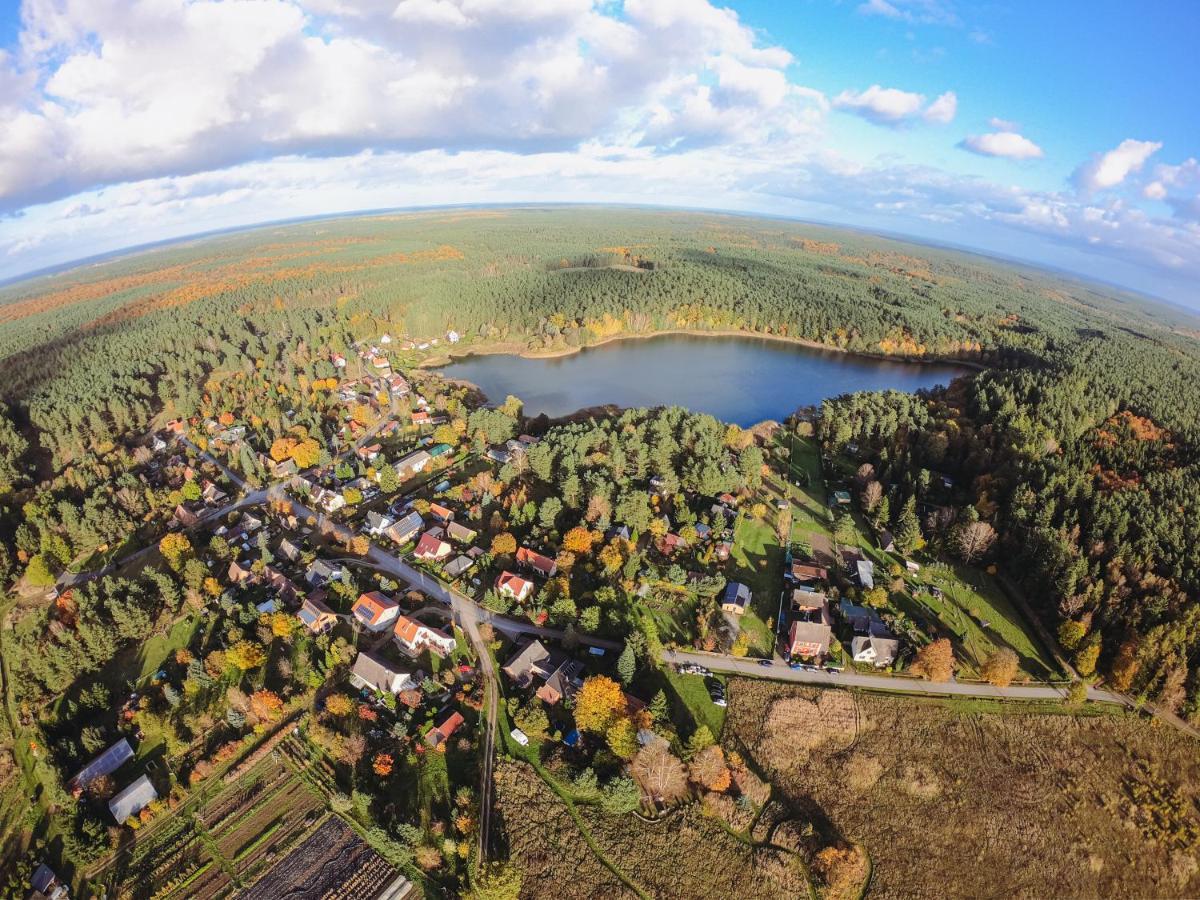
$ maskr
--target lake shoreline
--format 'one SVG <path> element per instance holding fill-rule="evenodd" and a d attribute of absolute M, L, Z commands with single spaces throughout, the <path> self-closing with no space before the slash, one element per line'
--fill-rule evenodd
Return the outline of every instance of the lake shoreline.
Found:
<path fill-rule="evenodd" d="M 417 364 L 417 368 L 434 370 L 475 357 L 511 355 L 527 359 L 550 359 L 567 357 L 578 354 L 587 349 L 596 348 L 623 341 L 640 340 L 669 336 L 754 338 L 878 361 L 960 366 L 977 371 L 984 371 L 989 367 L 977 361 L 941 356 L 907 356 L 852 350 L 826 345 L 812 340 L 782 335 L 766 334 L 734 329 L 708 330 L 684 329 L 668 329 L 649 332 L 628 332 L 610 336 L 589 344 L 542 351 L 527 349 L 518 344 L 500 344 L 475 348 L 460 354 L 448 353 L 422 361 Z"/>

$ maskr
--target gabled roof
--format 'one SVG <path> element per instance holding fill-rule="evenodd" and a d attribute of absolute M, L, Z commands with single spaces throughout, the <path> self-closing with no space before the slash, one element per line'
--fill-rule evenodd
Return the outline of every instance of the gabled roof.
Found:
<path fill-rule="evenodd" d="M 127 739 L 122 738 L 105 750 L 91 761 L 72 778 L 70 783 L 77 788 L 84 789 L 97 778 L 105 775 L 109 775 L 134 756 L 133 750 Z"/>
<path fill-rule="evenodd" d="M 728 582 L 722 594 L 721 602 L 722 606 L 729 605 L 737 606 L 741 608 L 745 608 L 751 600 L 751 591 L 747 585 L 737 582 Z"/>
<path fill-rule="evenodd" d="M 454 515 L 453 511 L 446 507 L 439 504 L 430 504 L 429 509 L 430 514 L 444 521 L 448 521 L 452 519 Z"/>
<path fill-rule="evenodd" d="M 514 573 L 504 571 L 496 580 L 495 586 L 497 590 L 505 590 L 510 592 L 515 596 L 520 597 L 532 590 L 534 584 Z"/>
<path fill-rule="evenodd" d="M 453 577 L 457 577 L 470 569 L 474 564 L 474 560 L 469 557 L 464 555 L 460 555 L 444 566 L 444 571 L 447 576 Z"/>
<path fill-rule="evenodd" d="M 131 816 L 137 814 L 150 803 L 158 798 L 157 792 L 146 775 L 142 775 L 110 800 L 108 804 L 111 813 L 118 824 L 123 823 Z"/>
<path fill-rule="evenodd" d="M 422 535 L 415 548 L 414 555 L 424 558 L 435 558 L 447 555 L 450 551 L 449 545 L 438 537 L 429 532 Z"/>
<path fill-rule="evenodd" d="M 461 543 L 468 543 L 474 540 L 477 535 L 477 532 L 457 522 L 450 522 L 446 529 L 447 536 Z"/>
<path fill-rule="evenodd" d="M 434 728 L 426 736 L 427 743 L 435 747 L 439 746 L 447 741 L 464 723 L 462 715 L 456 710 L 448 710 L 436 719 Z"/>
<path fill-rule="evenodd" d="M 506 675 L 520 686 L 527 686 L 532 678 L 536 673 L 538 664 L 548 661 L 552 655 L 540 641 L 535 639 L 524 645 L 502 668 Z"/>
<path fill-rule="evenodd" d="M 336 614 L 320 600 L 311 596 L 305 598 L 297 614 L 298 618 L 308 627 L 314 630 L 322 626 L 322 620 L 328 624 L 330 618 L 336 618 Z"/>
<path fill-rule="evenodd" d="M 385 618 L 388 613 L 399 608 L 399 603 L 378 591 L 373 591 L 360 595 L 354 606 L 352 611 L 355 616 L 368 624 L 377 624 Z"/>
<path fill-rule="evenodd" d="M 386 661 L 372 654 L 365 652 L 360 652 L 356 659 L 352 671 L 352 675 L 362 682 L 380 692 L 392 692 L 396 677 L 410 674 L 394 668 Z"/>
<path fill-rule="evenodd" d="M 554 559 L 525 547 L 520 547 L 517 552 L 516 561 L 521 564 L 528 566 L 548 576 L 553 574 L 556 569 L 556 563 Z"/>

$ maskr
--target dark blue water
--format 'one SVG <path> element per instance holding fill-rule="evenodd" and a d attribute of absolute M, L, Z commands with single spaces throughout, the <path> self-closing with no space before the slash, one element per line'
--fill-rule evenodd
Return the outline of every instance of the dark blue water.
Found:
<path fill-rule="evenodd" d="M 909 392 L 944 384 L 969 370 L 949 364 L 923 364 L 878 360 L 757 338 L 669 335 L 653 338 L 619 341 L 558 358 L 528 359 L 513 355 L 491 355 L 465 358 L 437 370 L 446 377 L 474 382 L 497 405 L 510 393 L 524 401 L 526 415 L 564 416 L 583 408 L 611 404 L 626 407 L 678 405 L 745 427 L 767 419 L 781 420 L 799 408 L 847 392 L 894 389 Z"/>

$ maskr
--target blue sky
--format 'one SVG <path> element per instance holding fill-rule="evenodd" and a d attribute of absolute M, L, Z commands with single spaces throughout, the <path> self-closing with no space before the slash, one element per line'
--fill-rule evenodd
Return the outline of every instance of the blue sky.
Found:
<path fill-rule="evenodd" d="M 701 0 L 148 0 L 0 0 L 0 278 L 144 242 L 293 216 L 444 203 L 541 201 L 640 202 L 761 212 L 882 230 L 1062 267 L 1200 307 L 1200 104 L 1195 93 L 1200 22 L 1193 3 L 1056 0 L 1049 3 L 935 0 L 747 0 L 727 5 Z"/>

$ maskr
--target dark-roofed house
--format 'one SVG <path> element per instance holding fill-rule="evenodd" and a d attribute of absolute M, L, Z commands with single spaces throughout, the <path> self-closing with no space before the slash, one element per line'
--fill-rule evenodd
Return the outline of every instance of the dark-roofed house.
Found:
<path fill-rule="evenodd" d="M 399 604 L 393 599 L 378 591 L 371 591 L 360 595 L 352 609 L 352 613 L 356 620 L 366 629 L 373 632 L 387 630 L 399 615 Z"/>
<path fill-rule="evenodd" d="M 361 652 L 356 659 L 350 675 L 351 682 L 358 687 L 381 693 L 399 694 L 403 690 L 415 689 L 419 683 L 419 677 L 411 672 L 400 671 L 392 666 L 389 662 L 369 653 Z"/>
<path fill-rule="evenodd" d="M 322 559 L 315 559 L 305 573 L 305 580 L 311 587 L 321 587 L 333 580 L 339 580 L 342 575 L 341 567 Z"/>
<path fill-rule="evenodd" d="M 580 676 L 584 668 L 582 663 L 557 650 L 548 650 L 539 640 L 530 640 L 501 669 L 518 687 L 528 688 L 539 680 L 543 682 L 535 694 L 538 698 L 551 705 L 557 704 L 565 697 L 571 696 L 583 685 Z"/>
<path fill-rule="evenodd" d="M 893 664 L 899 652 L 901 642 L 881 623 L 883 622 L 870 622 L 868 634 L 853 636 L 851 643 L 851 653 L 854 661 L 869 663 L 881 668 Z"/>
<path fill-rule="evenodd" d="M 101 753 L 70 779 L 68 785 L 73 794 L 77 796 L 91 784 L 96 778 L 110 774 L 134 756 L 134 752 L 127 739 L 122 738 Z"/>
<path fill-rule="evenodd" d="M 809 583 L 815 581 L 824 581 L 828 579 L 828 573 L 827 568 L 810 563 L 793 561 L 788 576 L 794 583 Z"/>
<path fill-rule="evenodd" d="M 413 539 L 423 527 L 424 523 L 419 513 L 413 511 L 387 528 L 385 532 L 386 536 L 397 544 L 402 545 Z"/>
<path fill-rule="evenodd" d="M 142 775 L 111 799 L 108 804 L 110 812 L 117 823 L 122 824 L 132 816 L 136 815 L 152 802 L 159 797 L 148 776 Z"/>
<path fill-rule="evenodd" d="M 535 678 L 545 678 L 553 669 L 550 651 L 539 641 L 535 639 L 528 642 L 502 667 L 502 671 L 519 687 L 526 688 L 532 684 Z"/>
<path fill-rule="evenodd" d="M 885 552 L 895 552 L 895 546 L 893 534 L 888 529 L 884 528 L 879 531 L 878 538 L 879 547 Z"/>
<path fill-rule="evenodd" d="M 721 598 L 721 610 L 737 615 L 743 615 L 752 599 L 750 588 L 744 584 L 732 581 L 727 583 Z"/>
<path fill-rule="evenodd" d="M 379 536 L 383 534 L 395 524 L 395 520 L 390 516 L 372 510 L 368 512 L 365 519 L 366 532 L 374 536 Z"/>
<path fill-rule="evenodd" d="M 40 863 L 31 875 L 30 886 L 33 892 L 27 900 L 69 900 L 69 887 L 60 881 L 56 873 L 46 863 Z"/>
<path fill-rule="evenodd" d="M 574 695 L 581 688 L 583 683 L 580 677 L 584 667 L 582 662 L 569 658 L 565 658 L 546 679 L 544 683 L 536 692 L 537 697 L 550 705 L 554 705 L 564 699 Z"/>
<path fill-rule="evenodd" d="M 426 742 L 433 748 L 444 751 L 445 745 L 453 735 L 465 723 L 462 716 L 457 710 L 447 709 L 435 721 L 434 727 L 426 734 Z"/>
<path fill-rule="evenodd" d="M 443 567 L 444 574 L 451 579 L 457 578 L 464 574 L 474 565 L 474 560 L 465 555 L 460 555 Z"/>
<path fill-rule="evenodd" d="M 335 613 L 319 599 L 310 596 L 305 598 L 297 616 L 309 631 L 314 634 L 321 634 L 326 633 L 336 625 L 337 617 Z"/>
<path fill-rule="evenodd" d="M 545 577 L 552 577 L 556 574 L 557 568 L 556 561 L 552 558 L 525 547 L 520 547 L 516 553 L 516 562 L 524 567 L 534 570 Z"/>

